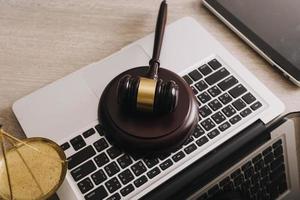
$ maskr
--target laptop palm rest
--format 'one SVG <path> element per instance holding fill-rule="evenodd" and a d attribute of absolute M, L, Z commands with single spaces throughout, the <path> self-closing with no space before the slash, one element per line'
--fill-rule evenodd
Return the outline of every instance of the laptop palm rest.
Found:
<path fill-rule="evenodd" d="M 147 64 L 149 57 L 140 45 L 134 45 L 124 50 L 122 50 L 101 61 L 89 65 L 69 75 L 42 88 L 19 100 L 13 105 L 13 109 L 23 129 L 28 137 L 40 136 L 41 137 L 46 137 L 55 141 L 59 142 L 82 129 L 98 119 L 97 113 L 99 100 L 103 90 L 111 79 L 123 71 L 133 67 Z"/>

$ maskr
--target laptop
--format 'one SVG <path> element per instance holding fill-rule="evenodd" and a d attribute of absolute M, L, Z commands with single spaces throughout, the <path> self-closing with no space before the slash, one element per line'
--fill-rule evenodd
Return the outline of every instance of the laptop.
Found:
<path fill-rule="evenodd" d="M 117 147 L 110 144 L 105 135 L 102 125 L 97 121 L 97 110 L 100 97 L 102 92 L 111 79 L 123 71 L 133 67 L 147 65 L 152 52 L 153 44 L 153 34 L 136 41 L 101 61 L 91 64 L 16 101 L 13 106 L 13 110 L 26 135 L 30 137 L 40 136 L 50 138 L 62 146 L 69 160 L 68 171 L 65 181 L 57 193 L 60 199 L 137 199 L 145 197 L 157 188 L 212 151 L 247 128 L 251 128 L 258 124 L 268 124 L 284 111 L 284 104 L 253 75 L 208 32 L 192 18 L 185 17 L 167 26 L 161 54 L 161 66 L 177 73 L 184 78 L 192 88 L 199 103 L 199 112 L 200 120 L 194 132 L 184 145 L 173 152 L 162 154 L 156 158 L 139 158 L 127 154 Z"/>
<path fill-rule="evenodd" d="M 256 199 L 260 200 L 277 199 L 284 199 L 295 200 L 300 198 L 299 172 L 297 154 L 296 134 L 300 132 L 300 112 L 290 113 L 272 122 L 266 126 L 258 123 L 250 129 L 246 129 L 201 158 L 182 172 L 176 175 L 166 182 L 142 198 L 145 199 L 167 199 L 210 200 L 249 200 Z"/>

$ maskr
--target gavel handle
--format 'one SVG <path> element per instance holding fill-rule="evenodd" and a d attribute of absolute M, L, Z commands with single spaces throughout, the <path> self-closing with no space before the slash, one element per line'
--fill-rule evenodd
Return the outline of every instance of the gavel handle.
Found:
<path fill-rule="evenodd" d="M 156 79 L 158 78 L 158 71 L 160 64 L 159 58 L 160 56 L 161 48 L 163 40 L 167 18 L 167 4 L 166 0 L 163 0 L 160 6 L 159 13 L 157 19 L 155 33 L 154 46 L 153 51 L 152 58 L 149 62 L 150 70 L 149 68 L 148 76 L 149 78 Z"/>

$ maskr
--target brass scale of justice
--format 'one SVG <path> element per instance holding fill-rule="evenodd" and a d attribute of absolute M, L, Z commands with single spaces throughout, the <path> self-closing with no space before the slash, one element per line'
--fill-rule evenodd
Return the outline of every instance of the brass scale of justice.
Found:
<path fill-rule="evenodd" d="M 66 157 L 61 147 L 52 141 L 45 138 L 36 137 L 24 139 L 21 140 L 4 131 L 0 124 L 0 199 L 8 200 L 19 199 L 29 200 L 42 199 L 46 199 L 52 196 L 60 186 L 64 180 L 67 170 L 67 162 Z"/>

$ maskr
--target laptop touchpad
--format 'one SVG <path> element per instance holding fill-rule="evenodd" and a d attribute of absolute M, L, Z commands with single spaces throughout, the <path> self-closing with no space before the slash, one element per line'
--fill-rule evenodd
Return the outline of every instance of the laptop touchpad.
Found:
<path fill-rule="evenodd" d="M 122 72 L 134 67 L 143 66 L 147 66 L 150 58 L 140 45 L 135 45 L 128 48 L 122 50 L 116 53 L 100 62 L 91 64 L 86 68 L 82 71 L 82 75 L 88 86 L 96 95 L 96 96 L 100 98 L 102 93 L 106 86 L 111 80 Z"/>

